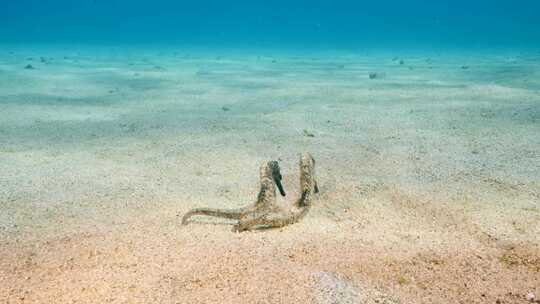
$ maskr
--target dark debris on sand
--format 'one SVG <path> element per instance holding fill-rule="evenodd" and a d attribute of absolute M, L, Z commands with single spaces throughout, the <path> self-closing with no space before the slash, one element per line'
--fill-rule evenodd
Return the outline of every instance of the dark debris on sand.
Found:
<path fill-rule="evenodd" d="M 303 135 L 306 137 L 315 137 L 315 134 L 311 132 L 306 129 L 303 130 Z"/>

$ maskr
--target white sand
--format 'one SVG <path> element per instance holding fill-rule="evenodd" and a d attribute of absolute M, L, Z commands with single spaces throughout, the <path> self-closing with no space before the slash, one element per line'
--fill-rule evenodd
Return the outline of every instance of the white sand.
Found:
<path fill-rule="evenodd" d="M 15 48 L 3 46 L 0 55 L 0 303 L 497 303 L 525 303 L 528 292 L 540 296 L 540 55 L 537 51 L 417 53 L 360 52 L 311 54 L 208 52 L 178 49 Z M 182 227 L 178 217 L 195 206 L 238 207 L 256 199 L 259 163 L 280 158 L 287 194 L 284 204 L 297 196 L 297 154 L 310 151 L 317 159 L 321 194 L 309 216 L 300 223 L 280 230 L 234 234 L 228 222 L 208 219 Z M 369 80 L 368 73 L 376 72 L 385 77 Z M 405 61 L 404 66 L 391 59 L 396 56 Z M 41 63 L 40 56 L 54 59 Z M 303 136 L 304 129 L 316 137 Z M 30 62 L 36 69 L 23 69 Z"/>

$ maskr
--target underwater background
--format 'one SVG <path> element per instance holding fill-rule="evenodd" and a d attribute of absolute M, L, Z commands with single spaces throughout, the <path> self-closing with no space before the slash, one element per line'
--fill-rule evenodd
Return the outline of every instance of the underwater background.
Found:
<path fill-rule="evenodd" d="M 298 303 L 429 304 L 468 303 L 530 304 L 540 301 L 540 1 L 420 1 L 256 1 L 0 0 L 0 303 L 20 304 L 33 303 L 164 303 Z M 286 196 L 276 195 L 271 212 L 294 213 L 297 199 L 307 199 L 300 185 L 299 155 L 307 151 L 314 157 L 319 194 L 313 195 L 312 207 L 299 222 L 277 229 L 237 233 L 231 231 L 236 221 L 196 215 L 184 224 L 181 219 L 194 208 L 232 209 L 245 207 L 271 192 L 274 182 L 263 176 L 268 161 L 278 160 Z"/>
<path fill-rule="evenodd" d="M 50 1 L 28 0 L 13 1 L 3 0 L 0 5 L 0 43 L 78 43 L 113 44 L 148 43 L 244 47 L 302 48 L 313 47 L 331 48 L 380 47 L 404 47 L 421 48 L 442 47 L 459 48 L 482 47 L 530 47 L 540 45 L 540 2 L 532 0 L 506 1 L 502 0 L 444 1 L 411 0 L 407 1 L 283 1 L 176 1 L 106 0 Z"/>

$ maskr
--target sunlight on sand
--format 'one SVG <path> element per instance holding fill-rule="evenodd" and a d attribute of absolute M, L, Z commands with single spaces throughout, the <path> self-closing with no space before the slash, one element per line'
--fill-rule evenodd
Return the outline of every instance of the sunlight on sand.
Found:
<path fill-rule="evenodd" d="M 540 166 L 540 93 L 540 58 L 535 52 L 465 53 L 407 53 L 403 55 L 387 52 L 314 54 L 206 52 L 186 50 L 34 48 L 32 52 L 16 50 L 0 53 L 0 302 L 15 303 L 256 303 L 474 303 L 527 303 L 526 294 L 540 295 Z M 287 197 L 280 202 L 286 204 L 298 195 L 298 154 L 309 150 L 317 158 L 320 195 L 304 221 L 280 230 L 237 234 L 231 233 L 229 222 L 205 218 L 184 228 L 178 221 L 186 211 L 199 205 L 230 209 L 253 202 L 258 188 L 258 164 L 271 159 L 280 160 Z M 52 57 L 42 64 L 40 56 Z M 34 69 L 23 69 L 30 61 Z"/>

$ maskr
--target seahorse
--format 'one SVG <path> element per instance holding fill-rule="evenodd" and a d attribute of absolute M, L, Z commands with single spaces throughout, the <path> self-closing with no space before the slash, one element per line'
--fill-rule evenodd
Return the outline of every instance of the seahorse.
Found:
<path fill-rule="evenodd" d="M 282 177 L 278 161 L 269 161 L 269 162 L 262 164 L 260 168 L 260 190 L 258 194 L 257 199 L 254 203 L 248 206 L 236 209 L 224 209 L 202 208 L 196 208 L 191 210 L 184 215 L 181 224 L 186 225 L 191 217 L 195 215 L 201 215 L 226 218 L 238 220 L 250 214 L 262 212 L 269 212 L 277 209 L 276 200 L 276 186 L 282 196 L 286 196 L 286 194 L 281 183 Z"/>
<path fill-rule="evenodd" d="M 315 159 L 308 153 L 304 153 L 300 159 L 300 183 L 301 197 L 295 201 L 292 209 L 286 210 L 281 208 L 269 211 L 250 213 L 243 217 L 239 218 L 239 222 L 233 226 L 233 231 L 238 232 L 249 230 L 253 230 L 261 227 L 272 228 L 280 228 L 297 222 L 303 218 L 309 211 L 312 205 L 313 195 L 319 192 L 316 176 L 315 167 Z"/>

